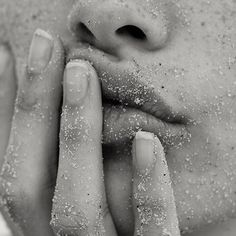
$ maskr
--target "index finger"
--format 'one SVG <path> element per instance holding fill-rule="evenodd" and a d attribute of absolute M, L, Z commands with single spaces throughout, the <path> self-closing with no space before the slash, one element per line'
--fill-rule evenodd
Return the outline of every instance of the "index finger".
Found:
<path fill-rule="evenodd" d="M 180 236 L 174 196 L 167 164 L 163 148 L 158 138 L 154 136 L 154 134 L 141 131 L 137 133 L 133 143 L 133 164 L 134 168 L 133 175 L 133 206 L 135 218 L 135 236 Z"/>

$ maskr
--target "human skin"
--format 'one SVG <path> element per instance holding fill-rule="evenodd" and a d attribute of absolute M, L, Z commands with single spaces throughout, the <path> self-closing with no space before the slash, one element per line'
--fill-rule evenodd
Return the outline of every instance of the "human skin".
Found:
<path fill-rule="evenodd" d="M 0 51 L 1 111 L 0 115 L 1 125 L 7 127 L 1 130 L 1 143 L 0 154 L 2 162 L 0 177 L 0 208 L 15 235 L 54 235 L 54 231 L 58 235 L 117 235 L 106 199 L 103 171 L 101 134 L 103 122 L 101 88 L 97 74 L 89 62 L 80 59 L 69 61 L 64 68 L 65 55 L 63 46 L 59 38 L 39 29 L 34 34 L 31 45 L 24 77 L 19 81 L 16 98 L 16 77 L 14 71 L 15 60 L 8 44 L 1 44 Z M 174 236 L 180 236 L 173 190 L 163 147 L 159 139 L 151 133 L 140 131 L 135 134 L 132 150 L 133 194 L 132 200 L 135 226 L 133 235 L 163 235 L 170 234 Z M 63 95 L 63 105 L 59 104 Z M 12 120 L 12 117 L 13 106 L 15 112 Z"/>
<path fill-rule="evenodd" d="M 236 19 L 235 15 L 236 5 L 235 1 L 226 0 L 213 2 L 188 0 L 168 1 L 166 5 L 161 1 L 136 1 L 132 0 L 126 2 L 133 8 L 134 14 L 139 15 L 137 8 L 143 5 L 143 22 L 153 28 L 152 14 L 163 12 L 168 16 L 168 39 L 160 47 L 149 50 L 139 45 L 135 47 L 127 43 L 123 43 L 114 54 L 123 62 L 135 62 L 141 72 L 140 81 L 152 84 L 157 94 L 177 113 L 182 114 L 189 119 L 185 126 L 192 137 L 179 147 L 175 143 L 166 147 L 166 155 L 173 185 L 181 231 L 198 230 L 206 225 L 234 217 L 236 208 L 235 165 L 236 108 L 235 104 L 236 86 L 235 80 L 236 74 L 235 63 Z M 67 16 L 73 12 L 73 4 L 79 5 L 82 10 L 86 6 L 90 9 L 88 17 L 94 18 L 93 9 L 97 9 L 98 15 L 102 7 L 106 14 L 101 14 L 100 20 L 108 21 L 107 14 L 119 1 L 77 1 L 50 1 L 45 0 L 35 1 L 7 1 L 1 0 L 3 6 L 8 6 L 6 26 L 7 38 L 13 47 L 19 67 L 18 72 L 20 78 L 21 76 L 32 34 L 36 28 L 40 27 L 59 34 L 66 46 L 75 45 L 76 36 L 67 29 L 72 18 Z M 123 143 L 127 148 L 121 148 L 121 144 L 109 146 L 104 145 L 104 164 L 107 198 L 114 221 L 122 235 L 127 234 L 132 231 L 133 225 L 132 211 L 129 200 L 131 193 L 131 160 L 130 147 L 127 143 Z M 114 53 L 112 42 L 107 42 L 106 52 Z M 159 17 L 153 20 L 159 21 L 161 25 L 166 25 Z M 98 44 L 94 46 L 105 48 Z M 108 66 L 104 70 L 108 70 Z"/>

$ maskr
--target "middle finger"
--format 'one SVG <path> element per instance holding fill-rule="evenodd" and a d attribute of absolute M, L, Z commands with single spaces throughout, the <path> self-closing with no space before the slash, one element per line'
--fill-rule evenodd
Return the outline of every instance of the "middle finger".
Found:
<path fill-rule="evenodd" d="M 103 178 L 102 151 L 101 139 L 102 131 L 102 112 L 101 91 L 99 81 L 95 71 L 91 65 L 87 62 L 79 60 L 68 62 L 64 77 L 64 97 L 63 112 L 61 120 L 60 147 L 59 167 L 58 171 L 57 184 L 54 200 L 54 204 L 51 223 L 56 233 L 66 235 L 98 235 L 116 235 L 109 211 L 107 207 Z"/>

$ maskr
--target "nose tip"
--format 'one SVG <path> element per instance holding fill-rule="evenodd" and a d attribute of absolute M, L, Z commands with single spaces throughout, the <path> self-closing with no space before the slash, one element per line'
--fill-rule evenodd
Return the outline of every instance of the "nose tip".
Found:
<path fill-rule="evenodd" d="M 77 36 L 78 40 L 89 43 L 95 46 L 111 53 L 116 53 L 126 47 L 150 51 L 156 50 L 164 46 L 168 37 L 168 22 L 166 16 L 160 8 L 155 17 L 150 13 L 138 7 L 137 3 L 125 4 L 121 2 L 120 3 L 109 0 L 110 1 L 103 1 L 103 4 L 95 3 L 90 4 L 88 3 L 82 3 L 73 8 L 69 18 L 69 25 L 72 32 Z"/>

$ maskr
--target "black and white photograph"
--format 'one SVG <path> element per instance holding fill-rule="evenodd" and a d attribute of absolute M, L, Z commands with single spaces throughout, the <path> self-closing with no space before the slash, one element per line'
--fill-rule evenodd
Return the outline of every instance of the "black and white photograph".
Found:
<path fill-rule="evenodd" d="M 236 236 L 236 0 L 0 0 L 0 236 Z"/>

